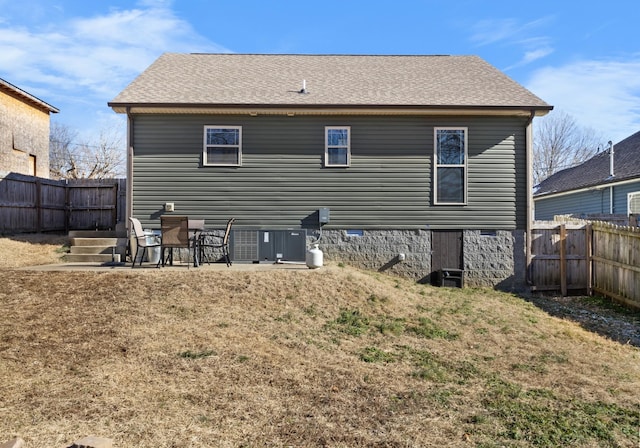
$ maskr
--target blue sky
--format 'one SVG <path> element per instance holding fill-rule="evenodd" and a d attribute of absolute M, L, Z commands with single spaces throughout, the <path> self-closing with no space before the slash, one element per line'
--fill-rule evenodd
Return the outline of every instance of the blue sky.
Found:
<path fill-rule="evenodd" d="M 124 130 L 124 118 L 114 113 L 106 104 L 163 52 L 301 53 L 306 54 L 431 54 L 478 55 L 561 111 L 572 116 L 580 126 L 592 128 L 606 140 L 618 141 L 640 130 L 640 4 L 635 0 L 584 1 L 564 0 L 521 2 L 497 0 L 394 0 L 306 0 L 147 0 L 133 1 L 111 0 L 0 0 L 0 77 L 60 109 L 51 119 L 69 126 L 88 138 L 99 130 L 115 126 Z"/>

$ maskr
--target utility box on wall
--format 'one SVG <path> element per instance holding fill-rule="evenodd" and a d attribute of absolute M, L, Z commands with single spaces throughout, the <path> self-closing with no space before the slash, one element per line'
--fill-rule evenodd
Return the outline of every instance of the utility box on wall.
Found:
<path fill-rule="evenodd" d="M 329 223 L 330 219 L 330 209 L 328 208 L 320 208 L 318 211 L 318 220 L 321 225 Z"/>

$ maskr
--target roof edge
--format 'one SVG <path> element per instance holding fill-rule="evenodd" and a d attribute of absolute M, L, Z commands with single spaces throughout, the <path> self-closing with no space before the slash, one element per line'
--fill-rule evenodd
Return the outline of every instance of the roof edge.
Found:
<path fill-rule="evenodd" d="M 29 103 L 33 106 L 44 111 L 51 113 L 59 113 L 59 109 L 51 105 L 31 94 L 1 78 L 0 79 L 0 89 L 10 93 Z"/>
<path fill-rule="evenodd" d="M 634 177 L 629 176 L 622 179 L 618 179 L 607 182 L 602 182 L 585 185 L 572 189 L 539 193 L 534 193 L 533 196 L 534 201 L 537 199 L 549 198 L 554 197 L 558 197 L 581 192 L 595 190 L 600 190 L 608 188 L 636 182 L 640 182 L 640 176 Z"/>
<path fill-rule="evenodd" d="M 150 113 L 156 113 L 160 110 L 172 113 L 182 113 L 186 110 L 192 110 L 197 113 L 205 111 L 215 111 L 219 110 L 223 112 L 236 111 L 240 113 L 251 113 L 263 110 L 273 112 L 280 111 L 284 112 L 297 111 L 366 111 L 370 113 L 374 111 L 389 113 L 397 112 L 404 114 L 408 112 L 417 113 L 451 111 L 465 111 L 482 113 L 495 112 L 500 115 L 516 112 L 520 115 L 525 114 L 529 116 L 533 113 L 537 116 L 543 116 L 553 109 L 553 106 L 479 106 L 429 105 L 381 105 L 321 104 L 305 105 L 295 104 L 228 104 L 174 103 L 140 103 L 118 102 L 113 101 L 107 103 L 116 113 L 127 113 L 127 110 L 137 109 L 138 114 L 146 110 Z"/>

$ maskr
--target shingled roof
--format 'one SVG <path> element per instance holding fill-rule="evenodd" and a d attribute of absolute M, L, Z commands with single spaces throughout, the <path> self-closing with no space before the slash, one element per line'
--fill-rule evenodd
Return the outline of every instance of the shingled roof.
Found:
<path fill-rule="evenodd" d="M 125 107 L 203 107 L 290 106 L 301 107 L 390 107 L 515 109 L 545 113 L 552 107 L 494 67 L 477 56 L 376 56 L 354 55 L 267 55 L 245 54 L 186 54 L 166 53 L 161 56 L 108 104 L 117 112 L 125 112 Z M 304 80 L 307 90 L 302 92 Z"/>
<path fill-rule="evenodd" d="M 534 195 L 536 197 L 607 184 L 614 183 L 636 178 L 640 179 L 640 131 L 614 145 L 614 177 L 610 176 L 610 155 L 609 151 L 600 152 L 590 159 L 580 165 L 557 172 L 540 183 Z"/>

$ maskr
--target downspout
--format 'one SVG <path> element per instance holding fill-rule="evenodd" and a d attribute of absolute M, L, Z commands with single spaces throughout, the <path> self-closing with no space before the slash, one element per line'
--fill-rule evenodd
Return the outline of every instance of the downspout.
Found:
<path fill-rule="evenodd" d="M 526 243 L 526 272 L 525 277 L 526 283 L 530 286 L 532 285 L 530 268 L 531 269 L 532 254 L 531 253 L 531 229 L 533 221 L 533 135 L 532 123 L 535 116 L 535 110 L 531 110 L 530 115 L 526 124 L 526 139 L 525 144 L 526 166 L 526 192 L 527 196 L 526 211 L 526 228 L 525 233 Z"/>
<path fill-rule="evenodd" d="M 126 107 L 127 121 L 127 174 L 126 213 L 127 228 L 129 221 L 129 217 L 133 217 L 133 136 L 133 119 L 130 113 L 130 107 Z"/>
<path fill-rule="evenodd" d="M 611 140 L 607 143 L 609 144 L 610 166 L 610 174 L 609 176 L 612 181 L 615 175 L 614 168 L 614 146 Z M 613 202 L 614 197 L 613 190 L 613 184 L 611 184 L 609 188 L 609 214 L 613 214 L 614 209 Z"/>
<path fill-rule="evenodd" d="M 612 215 L 613 215 L 614 206 L 613 205 L 614 196 L 613 191 L 613 186 L 612 184 L 609 188 L 609 214 Z"/>

